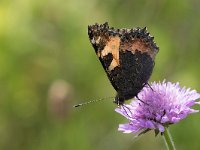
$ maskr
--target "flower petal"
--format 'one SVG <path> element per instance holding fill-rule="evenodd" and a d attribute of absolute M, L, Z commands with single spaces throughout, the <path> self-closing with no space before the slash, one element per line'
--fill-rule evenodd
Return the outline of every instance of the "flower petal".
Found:
<path fill-rule="evenodd" d="M 153 82 L 150 87 L 144 87 L 142 91 L 137 95 L 141 100 L 135 99 L 128 105 L 123 104 L 120 108 L 116 108 L 115 111 L 119 113 L 128 119 L 131 122 L 127 124 L 119 124 L 119 131 L 126 133 L 137 133 L 149 129 L 153 129 L 158 130 L 163 133 L 166 125 L 177 123 L 181 120 L 185 118 L 190 114 L 199 112 L 199 111 L 191 108 L 192 106 L 197 104 L 200 105 L 200 101 L 196 100 L 200 98 L 200 94 L 195 90 L 190 89 L 185 87 L 181 88 L 178 82 L 176 83 L 166 82 L 165 80 L 162 82 Z"/>

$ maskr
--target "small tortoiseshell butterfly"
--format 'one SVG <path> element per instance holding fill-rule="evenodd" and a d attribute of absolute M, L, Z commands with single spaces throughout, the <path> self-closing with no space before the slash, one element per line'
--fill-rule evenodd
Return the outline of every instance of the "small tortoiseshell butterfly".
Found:
<path fill-rule="evenodd" d="M 132 98 L 136 96 L 148 82 L 154 67 L 154 61 L 155 57 L 159 50 L 154 41 L 153 42 L 154 37 L 150 36 L 150 35 L 147 31 L 146 27 L 141 29 L 142 28 L 128 29 L 115 29 L 109 26 L 107 22 L 100 25 L 96 23 L 96 24 L 88 26 L 88 33 L 90 41 L 103 67 L 106 72 L 109 79 L 112 85 L 117 92 L 114 102 L 118 105 L 122 105 L 125 101 Z"/>

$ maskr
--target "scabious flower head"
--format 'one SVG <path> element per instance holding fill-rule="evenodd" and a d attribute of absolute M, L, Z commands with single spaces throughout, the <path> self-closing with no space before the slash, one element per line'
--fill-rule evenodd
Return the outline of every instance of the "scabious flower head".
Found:
<path fill-rule="evenodd" d="M 116 108 L 116 112 L 117 112 L 126 117 L 129 121 L 129 123 L 119 125 L 119 131 L 123 131 L 125 133 L 140 133 L 144 131 L 153 130 L 161 132 L 164 132 L 166 126 L 177 123 L 181 120 L 185 118 L 189 114 L 199 112 L 191 108 L 194 104 L 200 104 L 200 103 L 196 101 L 200 96 L 200 94 L 195 90 L 186 89 L 185 87 L 181 88 L 178 83 L 174 83 L 162 81 L 164 82 L 160 83 L 153 82 L 150 87 L 144 87 L 142 91 L 138 95 L 139 99 L 134 100 L 129 104 L 120 106 L 120 108 Z"/>

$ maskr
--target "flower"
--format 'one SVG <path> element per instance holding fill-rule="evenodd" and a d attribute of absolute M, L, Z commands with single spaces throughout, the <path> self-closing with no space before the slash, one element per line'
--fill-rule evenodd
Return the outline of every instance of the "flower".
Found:
<path fill-rule="evenodd" d="M 120 124 L 118 130 L 127 133 L 142 133 L 150 130 L 154 130 L 159 133 L 160 132 L 164 132 L 165 128 L 172 124 L 178 123 L 178 122 L 186 117 L 190 114 L 198 112 L 199 111 L 191 108 L 194 104 L 200 104 L 200 102 L 195 101 L 200 98 L 200 94 L 195 90 L 191 90 L 190 88 L 186 89 L 185 87 L 181 88 L 178 83 L 165 82 L 165 80 L 159 83 L 153 82 L 150 86 L 142 88 L 144 89 L 136 96 L 140 99 L 133 100 L 130 104 L 126 104 L 122 105 L 114 110 L 119 113 L 128 119 L 129 123 L 124 124 Z"/>

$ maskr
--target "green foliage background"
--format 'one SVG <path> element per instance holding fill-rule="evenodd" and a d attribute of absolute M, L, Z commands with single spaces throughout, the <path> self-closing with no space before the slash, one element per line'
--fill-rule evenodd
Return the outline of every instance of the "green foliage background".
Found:
<path fill-rule="evenodd" d="M 133 134 L 124 134 L 117 131 L 118 125 L 127 121 L 118 114 L 114 112 L 116 106 L 109 100 L 99 103 L 95 103 L 79 109 L 72 108 L 72 105 L 92 99 L 115 96 L 115 92 L 108 80 L 101 65 L 96 56 L 87 36 L 87 25 L 92 24 L 96 22 L 101 23 L 108 21 L 110 25 L 117 28 L 148 27 L 149 32 L 155 36 L 155 40 L 160 49 L 156 59 L 156 65 L 150 81 L 157 81 L 165 79 L 174 82 L 178 81 L 183 85 L 200 90 L 200 71 L 199 67 L 200 63 L 200 18 L 200 1 L 196 0 L 184 0 L 180 1 L 168 0 L 137 0 L 133 1 L 123 0 L 42 0 L 1 0 L 0 3 L 0 140 L 0 149 L 7 150 L 100 150 L 122 150 L 145 149 L 151 150 L 160 149 L 166 149 L 161 136 L 155 138 L 153 132 L 148 133 L 136 139 Z M 175 125 L 171 126 L 171 130 L 177 149 L 186 150 L 190 149 L 195 150 L 200 150 L 200 114 L 189 115 L 188 118 Z"/>

